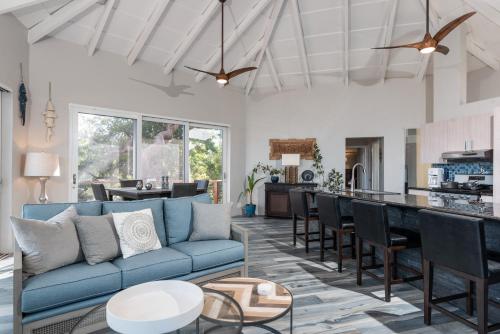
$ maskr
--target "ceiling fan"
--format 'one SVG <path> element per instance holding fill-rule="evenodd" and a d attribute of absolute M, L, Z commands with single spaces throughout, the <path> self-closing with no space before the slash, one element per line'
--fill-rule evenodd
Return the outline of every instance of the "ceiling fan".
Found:
<path fill-rule="evenodd" d="M 227 85 L 230 79 L 247 72 L 258 69 L 255 67 L 248 67 L 235 70 L 225 74 L 224 65 L 224 4 L 227 0 L 218 0 L 221 4 L 222 17 L 221 40 L 221 68 L 219 73 L 215 73 L 202 70 L 186 66 L 185 67 L 192 70 L 210 75 L 216 78 L 217 82 L 222 85 Z"/>
<path fill-rule="evenodd" d="M 463 15 L 450 22 L 446 25 L 433 36 L 429 33 L 429 8 L 429 0 L 427 0 L 426 5 L 426 33 L 423 40 L 419 42 L 404 45 L 381 47 L 377 47 L 372 49 L 385 49 L 408 48 L 414 48 L 419 50 L 423 54 L 429 54 L 434 52 L 438 52 L 446 55 L 450 52 L 449 48 L 443 45 L 440 45 L 440 43 L 444 38 L 461 24 L 475 14 L 477 12 L 471 12 Z"/>

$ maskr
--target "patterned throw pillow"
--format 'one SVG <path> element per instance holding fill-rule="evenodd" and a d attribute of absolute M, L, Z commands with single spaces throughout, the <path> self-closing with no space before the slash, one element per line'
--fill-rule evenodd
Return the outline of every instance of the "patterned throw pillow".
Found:
<path fill-rule="evenodd" d="M 162 248 L 155 229 L 153 217 L 151 209 L 146 209 L 140 211 L 116 213 L 112 213 L 114 224 L 120 240 L 120 246 L 124 259 L 136 255 Z"/>

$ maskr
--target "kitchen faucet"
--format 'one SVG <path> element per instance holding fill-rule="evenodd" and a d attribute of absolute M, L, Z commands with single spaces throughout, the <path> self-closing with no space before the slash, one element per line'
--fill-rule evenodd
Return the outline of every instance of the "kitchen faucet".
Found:
<path fill-rule="evenodd" d="M 366 174 L 365 168 L 363 164 L 361 163 L 357 163 L 353 166 L 352 170 L 351 185 L 351 192 L 354 192 L 355 188 L 355 175 L 356 169 L 358 166 L 362 168 L 363 173 Z"/>

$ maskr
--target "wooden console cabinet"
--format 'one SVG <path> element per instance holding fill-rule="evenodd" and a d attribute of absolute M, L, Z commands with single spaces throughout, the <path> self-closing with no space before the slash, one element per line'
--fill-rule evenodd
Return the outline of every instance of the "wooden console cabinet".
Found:
<path fill-rule="evenodd" d="M 301 187 L 310 188 L 314 189 L 318 185 L 315 183 L 298 183 L 294 184 L 286 183 L 265 183 L 265 213 L 266 217 L 281 218 L 290 218 L 292 217 L 290 205 L 289 194 L 289 190 L 294 188 Z"/>

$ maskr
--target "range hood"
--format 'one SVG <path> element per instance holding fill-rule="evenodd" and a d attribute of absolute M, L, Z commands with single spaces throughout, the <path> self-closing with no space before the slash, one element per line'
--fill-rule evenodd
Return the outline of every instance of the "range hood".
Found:
<path fill-rule="evenodd" d="M 457 162 L 480 161 L 493 161 L 493 150 L 474 150 L 466 151 L 444 152 L 442 155 L 442 159 L 447 162 Z"/>

